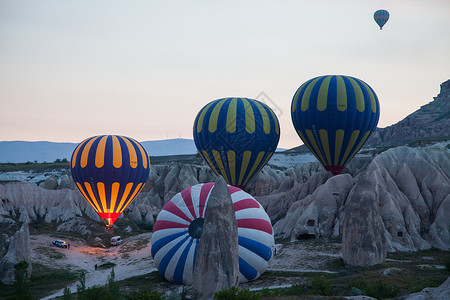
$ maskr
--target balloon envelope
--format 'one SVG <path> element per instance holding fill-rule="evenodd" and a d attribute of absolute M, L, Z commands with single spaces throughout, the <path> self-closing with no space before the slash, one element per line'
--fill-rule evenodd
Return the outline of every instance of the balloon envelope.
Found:
<path fill-rule="evenodd" d="M 196 146 L 200 154 L 216 174 L 222 175 L 228 184 L 244 188 L 247 184 L 262 168 L 267 162 L 275 151 L 278 144 L 280 132 L 278 119 L 270 108 L 262 102 L 247 98 L 223 98 L 211 102 L 201 109 L 194 122 L 193 135 Z"/>
<path fill-rule="evenodd" d="M 161 210 L 154 225 L 151 241 L 151 254 L 159 271 L 166 279 L 177 283 L 192 284 L 192 280 L 198 244 L 200 240 L 205 212 L 211 190 L 215 183 L 206 183 L 190 187 L 175 195 Z M 269 217 L 261 205 L 249 194 L 234 186 L 228 186 L 233 203 L 238 227 L 239 259 L 239 279 L 241 283 L 258 278 L 268 268 L 268 262 L 271 258 L 274 245 L 273 232 Z"/>
<path fill-rule="evenodd" d="M 389 12 L 386 10 L 377 10 L 374 14 L 374 19 L 376 23 L 380 26 L 380 31 L 384 25 L 385 25 L 389 18 Z"/>
<path fill-rule="evenodd" d="M 128 137 L 112 135 L 104 135 L 89 138 L 80 143 L 73 152 L 71 160 L 71 171 L 74 182 L 84 197 L 105 222 L 107 227 L 111 227 L 118 217 L 123 211 L 133 200 L 142 189 L 147 181 L 149 174 L 150 163 L 148 155 L 144 148 L 136 141 Z"/>
<path fill-rule="evenodd" d="M 350 76 L 329 75 L 312 78 L 299 87 L 292 100 L 291 113 L 293 124 L 298 134 L 304 143 L 327 170 L 339 175 L 345 166 L 370 137 L 375 130 L 379 119 L 380 108 L 377 96 L 370 86 L 361 80 Z"/>

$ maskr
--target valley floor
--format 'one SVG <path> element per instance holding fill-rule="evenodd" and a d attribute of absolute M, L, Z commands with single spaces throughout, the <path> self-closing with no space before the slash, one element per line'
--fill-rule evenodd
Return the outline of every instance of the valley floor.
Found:
<path fill-rule="evenodd" d="M 150 243 L 151 233 L 145 233 L 126 238 L 124 243 L 118 246 L 112 246 L 108 248 L 91 247 L 80 241 L 70 241 L 70 249 L 60 248 L 51 245 L 56 238 L 46 235 L 31 236 L 32 257 L 32 261 L 44 265 L 57 269 L 64 269 L 68 271 L 84 271 L 86 275 L 86 287 L 105 285 L 111 272 L 111 268 L 102 268 L 102 265 L 114 265 L 115 278 L 117 281 L 132 277 L 149 273 L 156 270 L 150 252 Z M 54 297 L 63 295 L 63 290 L 60 290 L 43 299 L 49 299 Z M 76 293 L 78 281 L 76 283 L 69 285 L 71 291 Z M 98 266 L 97 271 L 94 265 Z M 62 255 L 54 253 L 57 252 Z"/>
<path fill-rule="evenodd" d="M 449 252 L 434 249 L 422 251 L 421 253 L 398 253 L 390 254 L 388 260 L 384 263 L 376 266 L 364 268 L 349 268 L 344 266 L 341 259 L 341 244 L 339 240 L 317 239 L 293 242 L 283 241 L 276 245 L 276 254 L 270 262 L 269 269 L 258 279 L 252 282 L 241 284 L 239 288 L 248 288 L 252 290 L 260 290 L 266 288 L 288 287 L 293 285 L 302 286 L 305 291 L 311 288 L 312 279 L 319 276 L 329 281 L 336 295 L 350 294 L 351 283 L 355 283 L 363 281 L 372 282 L 380 279 L 400 287 L 400 294 L 405 294 L 420 290 L 425 287 L 439 285 L 449 276 L 442 263 L 449 258 Z M 104 248 L 98 247 L 91 247 L 81 240 L 65 240 L 70 243 L 70 249 L 63 249 L 51 245 L 57 237 L 49 235 L 31 235 L 32 263 L 46 266 L 51 269 L 62 270 L 78 274 L 83 270 L 86 275 L 86 287 L 106 285 L 113 265 L 116 281 L 120 281 L 121 288 L 134 289 L 141 287 L 155 288 L 164 293 L 175 292 L 181 293 L 183 286 L 167 282 L 157 273 L 151 255 L 150 232 L 124 238 L 124 244 Z M 47 290 L 45 299 L 49 299 L 63 295 L 63 289 L 51 291 Z M 78 280 L 72 280 L 68 287 L 73 292 L 77 291 Z M 94 270 L 97 263 L 98 269 Z"/>
<path fill-rule="evenodd" d="M 118 246 L 112 246 L 108 248 L 90 247 L 80 240 L 76 241 L 70 241 L 70 249 L 60 248 L 51 245 L 57 238 L 47 235 L 31 235 L 32 261 L 56 269 L 61 269 L 69 271 L 79 271 L 84 270 L 86 274 L 86 287 L 105 285 L 111 272 L 111 268 L 100 268 L 104 264 L 114 265 L 115 277 L 117 281 L 150 273 L 156 270 L 151 254 L 151 247 L 150 243 L 151 233 L 146 233 L 124 238 L 124 243 Z M 276 254 L 271 261 L 268 271 L 334 273 L 336 272 L 320 269 L 330 258 L 340 258 L 340 243 L 321 243 L 321 250 L 317 251 L 315 243 L 293 243 L 277 244 Z M 262 276 L 261 279 L 240 286 L 255 289 L 283 286 L 295 284 L 291 279 L 285 278 L 265 280 Z M 50 299 L 54 297 L 63 295 L 63 290 L 61 289 L 42 299 Z M 72 292 L 76 292 L 79 281 L 68 286 Z M 96 263 L 99 268 L 95 271 Z"/>

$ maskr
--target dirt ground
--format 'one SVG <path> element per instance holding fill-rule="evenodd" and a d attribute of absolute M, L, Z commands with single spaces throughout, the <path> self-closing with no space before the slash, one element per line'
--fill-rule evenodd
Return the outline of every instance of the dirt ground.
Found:
<path fill-rule="evenodd" d="M 95 264 L 99 266 L 105 263 L 110 262 L 115 264 L 114 269 L 116 280 L 122 280 L 131 277 L 146 274 L 156 270 L 150 252 L 151 247 L 150 244 L 151 233 L 142 234 L 126 238 L 123 244 L 105 249 L 87 246 L 83 241 L 65 241 L 70 242 L 70 249 L 60 248 L 51 245 L 57 238 L 46 235 L 38 235 L 31 236 L 31 240 L 32 262 L 36 262 L 57 269 L 64 269 L 76 271 L 84 270 L 86 274 L 86 286 L 89 287 L 96 285 L 105 285 L 111 272 L 111 268 L 95 270 Z M 64 294 L 62 289 L 43 299 L 50 299 Z M 77 290 L 76 283 L 69 286 L 72 292 Z M 55 251 L 61 254 L 59 257 Z M 62 254 L 63 258 L 59 258 Z"/>
<path fill-rule="evenodd" d="M 276 254 L 270 262 L 268 270 L 259 279 L 239 285 L 243 288 L 248 288 L 252 290 L 266 288 L 286 287 L 299 283 L 297 278 L 289 277 L 265 276 L 271 271 L 300 272 L 319 273 L 336 273 L 326 269 L 326 264 L 331 260 L 341 258 L 341 244 L 335 242 L 313 241 L 304 242 L 300 242 L 281 244 L 276 244 Z"/>
<path fill-rule="evenodd" d="M 151 254 L 151 248 L 150 241 L 152 233 L 146 233 L 125 238 L 123 244 L 106 249 L 87 246 L 83 241 L 70 241 L 70 249 L 59 248 L 51 245 L 57 238 L 46 235 L 31 235 L 32 261 L 57 269 L 65 269 L 75 271 L 85 270 L 86 274 L 86 286 L 105 285 L 111 272 L 111 268 L 95 270 L 95 264 L 99 266 L 107 262 L 115 263 L 114 269 L 116 280 L 120 280 L 150 273 L 156 270 Z M 340 243 L 323 243 L 319 246 L 312 243 L 299 243 L 276 244 L 276 254 L 270 262 L 268 271 L 325 272 L 331 272 L 323 269 L 326 261 L 340 257 Z M 297 283 L 288 278 L 275 279 L 263 276 L 259 279 L 240 286 L 252 289 L 257 289 L 265 287 L 280 287 L 287 286 Z M 63 290 L 59 290 L 44 299 L 49 299 L 63 295 Z M 73 291 L 77 291 L 76 282 L 68 287 Z M 318 247 L 322 250 L 317 251 Z"/>

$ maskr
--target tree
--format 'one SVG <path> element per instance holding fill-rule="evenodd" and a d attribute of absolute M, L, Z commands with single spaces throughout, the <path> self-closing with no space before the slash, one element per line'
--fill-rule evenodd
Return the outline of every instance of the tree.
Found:
<path fill-rule="evenodd" d="M 31 295 L 29 291 L 29 286 L 28 263 L 26 260 L 22 260 L 14 265 L 14 280 L 15 298 L 18 299 L 31 299 Z"/>
<path fill-rule="evenodd" d="M 67 286 L 66 286 L 63 293 L 63 299 L 66 300 L 70 300 L 71 298 L 71 291 L 69 287 Z"/>
<path fill-rule="evenodd" d="M 118 282 L 115 281 L 115 276 L 114 267 L 113 267 L 109 276 L 108 277 L 108 288 L 109 292 L 113 298 L 114 299 L 120 299 L 120 288 Z"/>
<path fill-rule="evenodd" d="M 86 278 L 85 273 L 84 271 L 80 273 L 79 284 L 77 284 L 77 292 L 79 293 L 83 293 L 86 289 Z"/>

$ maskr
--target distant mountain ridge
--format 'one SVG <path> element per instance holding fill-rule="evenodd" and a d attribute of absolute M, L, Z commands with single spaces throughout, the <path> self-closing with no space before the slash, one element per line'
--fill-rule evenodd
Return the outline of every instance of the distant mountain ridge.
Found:
<path fill-rule="evenodd" d="M 440 84 L 440 93 L 430 102 L 397 123 L 385 128 L 377 128 L 373 135 L 366 145 L 367 147 L 380 146 L 395 146 L 405 144 L 418 139 L 441 138 L 450 138 L 450 79 Z"/>
<path fill-rule="evenodd" d="M 65 159 L 70 160 L 72 154 L 78 143 L 63 143 L 43 141 L 36 142 L 20 141 L 0 141 L 0 163 L 10 163 L 41 162 L 53 162 L 57 159 Z M 195 154 L 197 151 L 194 141 L 191 139 L 179 139 L 173 139 L 150 141 L 141 142 L 141 143 L 150 156 L 163 156 L 172 155 Z"/>

